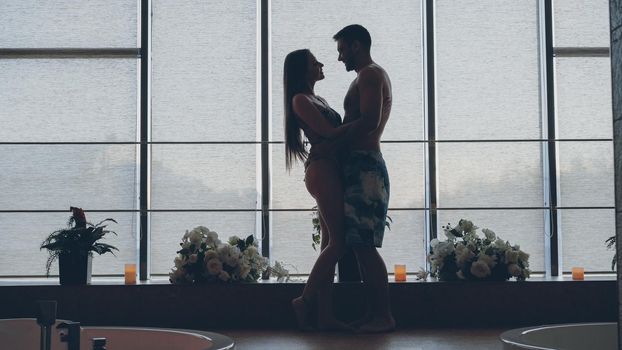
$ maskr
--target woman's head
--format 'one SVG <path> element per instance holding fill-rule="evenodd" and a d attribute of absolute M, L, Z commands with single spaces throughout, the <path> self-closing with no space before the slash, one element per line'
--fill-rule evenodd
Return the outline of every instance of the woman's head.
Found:
<path fill-rule="evenodd" d="M 322 70 L 323 64 L 317 60 L 313 54 L 307 49 L 300 49 L 289 53 L 285 58 L 284 67 L 284 83 L 286 92 L 289 91 L 297 93 L 306 92 L 310 92 L 315 82 L 324 79 L 324 75 Z"/>
<path fill-rule="evenodd" d="M 311 54 L 308 49 L 302 49 L 291 52 L 286 56 L 284 64 L 284 73 L 283 80 L 285 92 L 295 91 L 297 93 L 303 92 L 307 86 L 307 80 L 306 80 L 309 57 Z"/>
<path fill-rule="evenodd" d="M 303 161 L 307 155 L 307 151 L 304 147 L 300 126 L 292 107 L 292 99 L 296 94 L 312 92 L 312 88 L 315 82 L 324 78 L 322 70 L 323 64 L 317 61 L 311 52 L 307 49 L 300 49 L 289 53 L 286 57 L 284 63 L 284 73 L 283 77 L 284 95 L 284 126 L 286 157 L 286 168 L 291 169 L 293 162 L 297 159 Z"/>

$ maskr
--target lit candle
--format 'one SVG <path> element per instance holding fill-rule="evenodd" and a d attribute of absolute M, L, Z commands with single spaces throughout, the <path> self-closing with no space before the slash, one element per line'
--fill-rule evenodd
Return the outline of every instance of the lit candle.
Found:
<path fill-rule="evenodd" d="M 584 268 L 582 267 L 573 267 L 572 270 L 572 279 L 575 280 L 584 280 Z"/>
<path fill-rule="evenodd" d="M 398 282 L 402 282 L 406 281 L 406 266 L 402 264 L 396 264 L 394 267 L 394 271 L 395 281 Z"/>
<path fill-rule="evenodd" d="M 125 284 L 136 284 L 136 264 L 125 264 L 125 270 L 124 268 L 125 276 Z"/>

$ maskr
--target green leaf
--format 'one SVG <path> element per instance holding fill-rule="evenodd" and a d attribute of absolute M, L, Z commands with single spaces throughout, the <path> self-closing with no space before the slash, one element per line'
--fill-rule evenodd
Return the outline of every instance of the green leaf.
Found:
<path fill-rule="evenodd" d="M 607 248 L 611 249 L 616 243 L 616 237 L 615 235 L 610 237 L 605 241 L 607 245 Z"/>
<path fill-rule="evenodd" d="M 99 254 L 99 255 L 110 252 L 114 255 L 115 255 L 113 251 L 114 250 L 119 250 L 117 248 L 111 245 L 104 243 L 96 243 L 92 248 L 91 250 Z"/>
<path fill-rule="evenodd" d="M 245 243 L 249 246 L 253 244 L 254 240 L 254 236 L 253 235 L 249 235 L 246 239 Z"/>
<path fill-rule="evenodd" d="M 105 222 L 109 222 L 107 221 L 113 222 L 118 224 L 118 222 L 112 218 L 106 218 L 95 225 L 93 226 L 97 227 L 104 223 Z"/>

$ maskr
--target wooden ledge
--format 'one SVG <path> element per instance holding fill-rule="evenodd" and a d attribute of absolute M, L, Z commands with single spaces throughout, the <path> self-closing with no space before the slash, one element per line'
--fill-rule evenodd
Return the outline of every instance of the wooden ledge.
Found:
<path fill-rule="evenodd" d="M 144 326 L 211 330 L 227 328 L 294 328 L 295 322 L 290 306 L 290 300 L 302 292 L 304 283 L 268 283 L 225 285 L 171 285 L 167 283 L 155 283 L 131 285 L 100 283 L 82 286 L 38 285 L 0 285 L 0 318 L 35 317 L 35 300 L 58 300 L 58 317 L 96 326 Z M 531 280 L 524 282 L 423 282 L 390 283 L 391 305 L 399 327 L 507 326 L 512 327 L 541 324 L 580 322 L 612 322 L 617 320 L 617 296 L 615 280 L 597 280 L 573 281 L 563 280 Z M 336 283 L 334 288 L 336 313 L 341 319 L 352 319 L 363 313 L 364 291 L 360 283 Z"/>

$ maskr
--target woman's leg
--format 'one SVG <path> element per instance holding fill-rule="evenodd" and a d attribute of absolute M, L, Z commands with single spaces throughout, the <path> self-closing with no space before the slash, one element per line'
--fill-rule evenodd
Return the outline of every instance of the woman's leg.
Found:
<path fill-rule="evenodd" d="M 324 250 L 328 244 L 329 240 L 329 233 L 328 228 L 325 223 L 323 218 L 319 214 L 320 228 L 321 241 L 320 245 L 321 249 L 320 251 Z"/>
<path fill-rule="evenodd" d="M 325 287 L 320 289 L 318 293 L 318 322 L 321 329 L 328 329 L 335 328 L 342 329 L 344 324 L 338 323 L 336 327 L 331 325 L 335 319 L 333 311 L 334 311 L 333 300 L 333 283 L 329 283 Z M 328 246 L 330 236 L 328 227 L 325 223 L 321 215 L 319 214 L 321 238 L 321 252 Z M 335 268 L 333 268 L 331 275 L 334 276 L 335 272 Z"/>
<path fill-rule="evenodd" d="M 312 163 L 307 171 L 306 183 L 309 191 L 316 200 L 323 228 L 328 238 L 328 242 L 318 257 L 313 267 L 303 293 L 305 297 L 315 295 L 321 286 L 333 282 L 336 263 L 344 251 L 345 246 L 344 229 L 344 219 L 343 190 L 341 184 L 339 171 L 332 160 L 322 159 Z"/>
<path fill-rule="evenodd" d="M 336 262 L 329 274 L 331 281 L 318 291 L 318 300 L 317 304 L 318 308 L 318 328 L 327 330 L 332 329 L 341 329 L 348 328 L 341 322 L 336 320 L 334 315 L 333 296 L 333 286 L 336 264 Z M 328 246 L 330 238 L 329 230 L 320 214 L 320 222 L 322 235 L 321 250 L 322 251 Z"/>
<path fill-rule="evenodd" d="M 347 329 L 348 327 L 334 319 L 332 312 L 332 297 L 330 290 L 334 279 L 335 265 L 344 252 L 345 244 L 343 226 L 344 217 L 343 196 L 339 170 L 332 160 L 316 160 L 308 167 L 305 179 L 307 189 L 316 200 L 321 219 L 324 224 L 323 230 L 328 234 L 328 242 L 326 246 L 321 252 L 314 265 L 308 279 L 301 297 L 294 300 L 293 304 L 300 323 L 300 307 L 296 310 L 297 305 L 307 305 L 311 302 L 318 301 L 318 323 L 321 328 L 334 328 Z"/>

